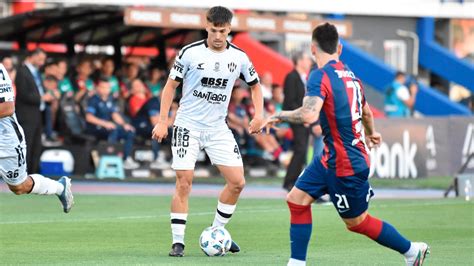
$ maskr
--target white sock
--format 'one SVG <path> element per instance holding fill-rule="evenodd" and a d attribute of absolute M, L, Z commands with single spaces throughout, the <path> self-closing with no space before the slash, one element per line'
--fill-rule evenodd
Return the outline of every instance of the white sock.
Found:
<path fill-rule="evenodd" d="M 64 190 L 64 188 L 63 184 L 62 184 L 57 181 L 43 176 L 39 174 L 30 174 L 32 175 L 28 175 L 33 179 L 34 183 L 33 187 L 30 193 L 30 194 L 47 195 L 51 195 L 55 194 L 57 195 L 61 195 Z"/>
<path fill-rule="evenodd" d="M 171 221 L 171 226 L 173 242 L 171 243 L 180 243 L 184 244 L 184 239 L 186 223 L 188 214 L 186 213 L 170 213 Z"/>
<path fill-rule="evenodd" d="M 306 261 L 299 260 L 291 258 L 290 259 L 287 265 L 288 266 L 306 266 Z"/>
<path fill-rule="evenodd" d="M 236 205 L 232 205 L 221 203 L 223 202 L 218 201 L 218 203 L 214 220 L 212 226 L 225 226 L 229 221 L 236 208 Z"/>
<path fill-rule="evenodd" d="M 405 254 L 404 252 L 404 256 L 408 258 L 411 257 L 415 256 L 417 255 L 419 250 L 418 249 L 414 244 L 413 246 L 413 242 L 409 243 L 411 244 L 409 249 Z"/>

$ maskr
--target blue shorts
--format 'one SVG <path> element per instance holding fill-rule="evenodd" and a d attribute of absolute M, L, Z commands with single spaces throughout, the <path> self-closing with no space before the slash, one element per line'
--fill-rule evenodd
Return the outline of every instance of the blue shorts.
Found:
<path fill-rule="evenodd" d="M 334 169 L 325 168 L 320 161 L 321 160 L 316 159 L 300 174 L 295 185 L 299 189 L 307 193 L 315 199 L 319 198 L 325 194 L 329 194 L 331 199 L 339 214 L 343 218 L 354 218 L 360 215 L 368 209 L 369 201 L 374 194 L 368 181 L 369 169 L 367 169 L 353 176 L 337 177 Z"/>

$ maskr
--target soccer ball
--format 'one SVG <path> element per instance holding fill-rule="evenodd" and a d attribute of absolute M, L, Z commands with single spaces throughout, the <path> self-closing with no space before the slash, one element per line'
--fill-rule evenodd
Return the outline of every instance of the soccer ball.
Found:
<path fill-rule="evenodd" d="M 229 250 L 231 246 L 232 242 L 231 235 L 224 227 L 216 226 L 212 227 L 212 226 L 205 229 L 200 236 L 199 243 L 202 250 L 207 256 L 224 256 Z"/>

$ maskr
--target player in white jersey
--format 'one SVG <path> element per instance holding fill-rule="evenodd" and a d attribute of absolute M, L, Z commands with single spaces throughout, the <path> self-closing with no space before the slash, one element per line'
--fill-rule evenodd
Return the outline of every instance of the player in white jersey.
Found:
<path fill-rule="evenodd" d="M 190 44 L 182 48 L 177 56 L 167 82 L 162 93 L 161 104 L 160 121 L 153 130 L 153 137 L 160 141 L 167 136 L 168 114 L 176 88 L 182 83 L 183 87 L 181 99 L 174 124 L 172 140 L 172 150 L 173 160 L 172 167 L 176 172 L 176 188 L 171 205 L 171 225 L 173 241 L 172 249 L 169 256 L 184 256 L 184 236 L 188 210 L 188 200 L 193 178 L 195 163 L 200 150 L 204 150 L 226 180 L 226 184 L 219 197 L 213 226 L 225 226 L 234 212 L 238 198 L 245 184 L 243 165 L 241 155 L 237 144 L 226 122 L 227 111 L 234 83 L 239 78 L 243 79 L 250 87 L 255 108 L 255 114 L 249 125 L 249 132 L 253 134 L 258 133 L 263 122 L 263 98 L 257 73 L 246 54 L 241 50 L 226 40 L 229 33 L 233 13 L 225 7 L 217 6 L 207 10 L 207 39 Z M 235 252 L 241 251 L 238 245 L 233 241 L 230 251 Z"/>
<path fill-rule="evenodd" d="M 16 118 L 15 112 L 15 102 L 12 82 L 4 66 L 0 63 L 0 130 L 1 134 L 0 143 L 0 175 L 12 192 L 18 195 L 24 194 L 57 195 L 63 207 L 64 212 L 69 212 L 73 204 L 73 196 L 71 190 L 71 180 L 67 177 L 63 177 L 57 181 L 50 179 L 39 174 L 28 174 L 26 170 L 26 146 L 24 133 Z"/>

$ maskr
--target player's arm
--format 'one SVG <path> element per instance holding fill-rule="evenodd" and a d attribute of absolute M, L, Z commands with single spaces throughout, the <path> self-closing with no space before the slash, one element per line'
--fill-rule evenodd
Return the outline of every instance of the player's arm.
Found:
<path fill-rule="evenodd" d="M 264 123 L 264 105 L 262 89 L 261 88 L 260 83 L 256 83 L 256 84 L 250 86 L 252 101 L 255 109 L 255 113 L 249 125 L 249 132 L 252 134 L 260 132 L 261 129 Z"/>
<path fill-rule="evenodd" d="M 0 103 L 0 118 L 8 117 L 13 115 L 15 110 L 15 103 L 10 101 L 8 102 L 4 102 Z"/>
<path fill-rule="evenodd" d="M 375 131 L 375 125 L 374 121 L 373 114 L 368 104 L 365 104 L 362 109 L 362 123 L 364 127 L 365 132 L 366 144 L 367 144 L 369 148 L 380 145 L 382 141 L 382 139 L 381 134 Z"/>
<path fill-rule="evenodd" d="M 99 126 L 107 129 L 111 129 L 115 128 L 115 126 L 112 122 L 105 120 L 101 119 L 97 117 L 93 114 L 89 112 L 87 112 L 85 116 L 86 122 L 90 123 L 91 124 Z"/>
<path fill-rule="evenodd" d="M 169 77 L 163 89 L 161 96 L 160 111 L 158 123 L 154 127 L 152 134 L 152 138 L 160 142 L 167 137 L 168 133 L 169 120 L 169 112 L 172 104 L 176 89 L 180 85 L 180 80 L 175 80 Z"/>
<path fill-rule="evenodd" d="M 303 105 L 299 108 L 289 111 L 282 111 L 273 116 L 272 118 L 280 122 L 286 122 L 300 124 L 311 124 L 315 122 L 319 119 L 319 114 L 323 105 L 323 99 L 318 96 L 305 96 L 303 100 Z"/>
<path fill-rule="evenodd" d="M 174 97 L 176 90 L 176 89 L 180 84 L 180 82 L 169 78 L 168 79 L 163 89 L 161 96 L 160 110 L 159 123 L 168 124 L 169 114 L 170 109 L 173 102 Z"/>

